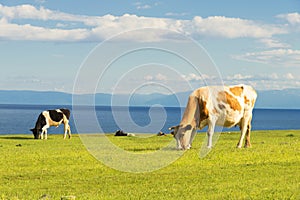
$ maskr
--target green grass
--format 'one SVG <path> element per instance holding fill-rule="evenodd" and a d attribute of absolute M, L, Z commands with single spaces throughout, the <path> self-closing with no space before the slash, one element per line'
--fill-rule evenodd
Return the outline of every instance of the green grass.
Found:
<path fill-rule="evenodd" d="M 198 155 L 204 138 L 204 134 L 197 134 L 192 149 L 187 151 L 177 160 L 167 167 L 148 173 L 132 173 L 117 171 L 106 166 L 90 155 L 82 143 L 78 135 L 74 135 L 71 140 L 63 140 L 62 135 L 50 135 L 47 141 L 33 140 L 31 135 L 10 135 L 0 136 L 0 199 L 40 199 L 44 194 L 50 199 L 59 199 L 63 196 L 74 195 L 78 199 L 184 199 L 300 199 L 300 131 L 252 131 L 252 148 L 244 149 L 235 149 L 239 137 L 238 133 L 222 134 L 213 150 L 205 157 L 200 159 Z M 143 139 L 132 137 L 114 137 L 110 134 L 109 139 L 115 144 L 129 151 L 140 153 L 147 151 L 155 151 L 170 141 L 173 137 L 152 137 Z"/>

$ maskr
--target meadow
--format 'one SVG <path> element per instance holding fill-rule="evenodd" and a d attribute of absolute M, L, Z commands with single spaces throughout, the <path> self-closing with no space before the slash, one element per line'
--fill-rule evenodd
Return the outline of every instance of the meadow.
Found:
<path fill-rule="evenodd" d="M 205 134 L 197 134 L 192 149 L 187 151 L 177 160 L 171 164 L 156 171 L 145 173 L 132 173 L 119 171 L 108 167 L 93 157 L 86 149 L 79 136 L 75 134 L 71 140 L 63 140 L 62 135 L 49 135 L 48 140 L 34 140 L 32 135 L 0 135 L 0 199 L 59 199 L 63 196 L 73 195 L 78 199 L 190 199 L 300 199 L 300 131 L 294 130 L 284 131 L 252 131 L 252 148 L 242 149 L 235 148 L 239 137 L 239 133 L 222 133 L 216 145 L 206 157 L 199 159 L 199 151 L 205 138 Z M 174 138 L 169 135 L 160 137 L 154 136 L 141 140 L 134 137 L 116 137 L 108 135 L 109 139 L 116 145 L 129 151 L 140 153 L 144 151 L 152 151 L 160 148 Z"/>

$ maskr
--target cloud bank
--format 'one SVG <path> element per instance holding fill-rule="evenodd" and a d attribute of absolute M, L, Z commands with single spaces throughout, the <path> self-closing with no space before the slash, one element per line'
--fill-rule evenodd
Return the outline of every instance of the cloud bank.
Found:
<path fill-rule="evenodd" d="M 287 49 L 277 48 L 279 49 L 267 50 L 268 51 L 254 52 L 248 53 L 241 55 L 233 56 L 235 59 L 242 60 L 250 62 L 254 62 L 268 64 L 276 65 L 286 67 L 295 67 L 300 66 L 300 50 Z"/>
<path fill-rule="evenodd" d="M 281 24 L 267 24 L 250 20 L 238 18 L 232 18 L 221 16 L 213 16 L 205 18 L 197 16 L 189 20 L 180 20 L 169 18 L 146 17 L 127 14 L 120 16 L 107 15 L 101 16 L 76 15 L 52 10 L 42 7 L 37 8 L 31 5 L 5 6 L 0 4 L 0 38 L 10 40 L 26 40 L 49 41 L 101 41 L 121 32 L 143 28 L 148 28 L 165 29 L 170 30 L 194 37 L 204 37 L 239 38 L 270 38 L 275 35 L 288 34 L 286 27 Z M 292 24 L 298 23 L 298 15 L 297 13 L 292 16 L 277 16 L 286 19 Z M 153 40 L 163 40 L 168 37 L 159 34 L 151 36 Z M 21 24 L 19 19 L 35 21 L 34 25 L 32 24 Z M 45 21 L 53 21 L 58 26 L 54 27 L 49 26 Z M 130 40 L 135 38 L 126 38 Z"/>

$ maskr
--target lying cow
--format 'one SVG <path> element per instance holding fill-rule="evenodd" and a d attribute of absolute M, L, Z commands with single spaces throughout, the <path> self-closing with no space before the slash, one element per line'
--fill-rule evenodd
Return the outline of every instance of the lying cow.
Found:
<path fill-rule="evenodd" d="M 123 132 L 125 131 L 119 130 L 117 131 L 116 131 L 114 136 L 127 136 L 127 133 Z"/>
<path fill-rule="evenodd" d="M 71 137 L 71 132 L 69 124 L 70 112 L 70 110 L 66 109 L 57 109 L 55 110 L 51 110 L 43 111 L 39 116 L 36 122 L 35 128 L 31 129 L 31 130 L 33 133 L 35 139 L 39 139 L 39 138 L 43 139 L 43 135 L 45 134 L 45 139 L 47 139 L 47 130 L 50 126 L 54 126 L 58 127 L 62 122 L 64 125 L 64 140 L 66 137 L 67 132 L 70 139 Z"/>
<path fill-rule="evenodd" d="M 161 131 L 157 133 L 157 136 L 165 136 L 167 135 L 163 132 Z"/>
<path fill-rule="evenodd" d="M 131 133 L 127 133 L 123 132 L 125 131 L 120 130 L 116 131 L 116 132 L 114 136 L 135 136 L 135 134 Z"/>
<path fill-rule="evenodd" d="M 186 109 L 179 125 L 177 126 L 170 127 L 169 130 L 173 130 L 173 134 L 177 142 L 177 149 L 189 149 L 195 136 L 197 129 L 202 129 L 208 125 L 208 129 L 207 133 L 208 137 L 207 147 L 212 148 L 212 139 L 214 132 L 215 125 L 226 127 L 240 126 L 241 136 L 239 141 L 236 147 L 241 148 L 245 135 L 246 135 L 245 147 L 251 147 L 250 138 L 252 112 L 257 97 L 257 93 L 251 86 L 243 85 L 236 85 L 234 86 L 209 86 L 200 88 L 194 91 L 189 97 Z"/>

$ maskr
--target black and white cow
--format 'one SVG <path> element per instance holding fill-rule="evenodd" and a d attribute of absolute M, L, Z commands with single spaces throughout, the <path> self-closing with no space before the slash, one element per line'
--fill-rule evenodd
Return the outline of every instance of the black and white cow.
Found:
<path fill-rule="evenodd" d="M 71 137 L 71 132 L 69 124 L 70 112 L 70 110 L 66 109 L 57 109 L 55 110 L 51 110 L 43 111 L 39 116 L 36 122 L 35 128 L 31 129 L 30 129 L 33 133 L 35 139 L 39 139 L 39 138 L 43 139 L 43 134 L 45 134 L 45 139 L 47 139 L 47 130 L 50 126 L 54 126 L 58 127 L 62 122 L 64 125 L 64 140 L 66 137 L 67 132 L 70 139 Z"/>

